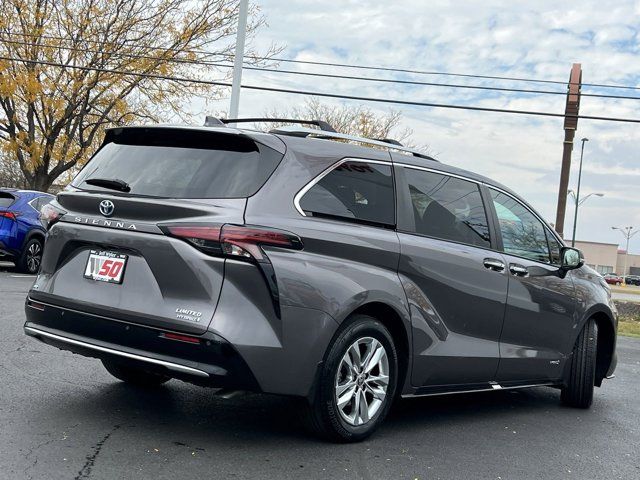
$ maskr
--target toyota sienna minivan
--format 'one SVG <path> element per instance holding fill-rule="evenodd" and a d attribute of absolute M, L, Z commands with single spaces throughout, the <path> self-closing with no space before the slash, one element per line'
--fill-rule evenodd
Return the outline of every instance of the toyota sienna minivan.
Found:
<path fill-rule="evenodd" d="M 41 211 L 48 233 L 39 274 L 26 300 L 25 333 L 50 345 L 101 360 L 109 374 L 132 385 L 153 387 L 174 379 L 231 391 L 251 391 L 300 397 L 308 424 L 323 437 L 336 441 L 358 441 L 370 435 L 384 420 L 395 398 L 545 386 L 560 388 L 562 403 L 583 409 L 591 406 L 594 388 L 614 372 L 617 315 L 608 286 L 598 273 L 584 265 L 580 252 L 567 246 L 534 209 L 509 188 L 480 175 L 449 166 L 391 140 L 366 139 L 339 134 L 324 122 L 310 122 L 321 128 L 294 126 L 263 132 L 229 126 L 238 122 L 209 118 L 204 127 L 168 126 L 125 127 L 108 130 L 102 146 L 68 187 Z"/>

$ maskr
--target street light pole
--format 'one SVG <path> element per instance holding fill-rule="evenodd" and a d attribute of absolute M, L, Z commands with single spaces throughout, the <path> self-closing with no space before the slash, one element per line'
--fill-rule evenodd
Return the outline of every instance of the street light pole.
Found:
<path fill-rule="evenodd" d="M 245 43 L 247 18 L 248 12 L 248 0 L 240 0 L 239 5 L 238 24 L 237 29 L 235 54 L 233 71 L 232 88 L 230 103 L 229 118 L 238 118 L 239 101 L 241 82 Z"/>
<path fill-rule="evenodd" d="M 572 242 L 572 247 L 576 246 L 575 245 L 576 229 L 577 224 L 578 210 L 580 202 L 580 190 L 582 167 L 585 142 L 589 141 L 587 137 L 581 139 L 582 144 L 581 147 L 581 152 L 579 170 L 578 181 L 576 195 L 576 203 L 575 208 L 573 229 Z"/>
<path fill-rule="evenodd" d="M 622 228 L 614 227 L 610 227 L 614 230 L 617 230 L 621 232 L 626 239 L 625 254 L 624 265 L 622 274 L 623 278 L 623 281 L 626 285 L 626 277 L 627 263 L 630 239 L 640 231 L 632 232 L 634 226 L 629 226 Z"/>

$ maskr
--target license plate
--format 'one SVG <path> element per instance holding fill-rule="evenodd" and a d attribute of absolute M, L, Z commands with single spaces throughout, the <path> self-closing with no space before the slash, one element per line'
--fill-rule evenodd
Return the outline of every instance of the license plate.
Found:
<path fill-rule="evenodd" d="M 97 281 L 121 284 L 127 260 L 127 255 L 106 251 L 91 250 L 89 255 L 84 274 L 84 277 Z"/>

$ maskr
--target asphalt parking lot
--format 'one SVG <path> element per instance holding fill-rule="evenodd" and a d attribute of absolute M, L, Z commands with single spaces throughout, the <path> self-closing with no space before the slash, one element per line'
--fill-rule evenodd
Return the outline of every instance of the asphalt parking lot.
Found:
<path fill-rule="evenodd" d="M 593 408 L 587 412 L 560 406 L 558 390 L 544 388 L 416 399 L 400 402 L 378 434 L 364 443 L 349 445 L 327 444 L 307 435 L 298 422 L 291 399 L 253 394 L 224 401 L 212 391 L 173 381 L 154 391 L 132 389 L 110 377 L 97 360 L 83 358 L 42 344 L 22 334 L 24 296 L 34 279 L 0 268 L 0 473 L 2 479 L 173 479 L 177 478 L 362 479 L 640 479 L 640 339 L 619 338 L 617 378 L 597 390 Z"/>

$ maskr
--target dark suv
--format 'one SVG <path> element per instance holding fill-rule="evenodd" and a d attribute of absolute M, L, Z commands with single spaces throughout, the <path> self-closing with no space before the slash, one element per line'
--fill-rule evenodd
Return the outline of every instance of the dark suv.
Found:
<path fill-rule="evenodd" d="M 592 403 L 593 389 L 614 371 L 617 317 L 608 286 L 598 273 L 584 265 L 579 251 L 565 247 L 561 239 L 530 206 L 509 189 L 485 177 L 443 164 L 393 142 L 345 136 L 326 129 L 285 127 L 266 133 L 226 126 L 184 127 L 156 126 L 109 129 L 102 146 L 77 177 L 43 212 L 49 230 L 40 273 L 27 297 L 25 333 L 56 347 L 101 359 L 109 373 L 126 382 L 146 386 L 160 385 L 172 378 L 223 389 L 301 396 L 310 425 L 327 438 L 343 441 L 363 440 L 384 420 L 394 398 L 540 386 L 560 387 L 564 404 L 586 408 Z"/>

